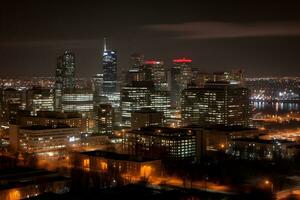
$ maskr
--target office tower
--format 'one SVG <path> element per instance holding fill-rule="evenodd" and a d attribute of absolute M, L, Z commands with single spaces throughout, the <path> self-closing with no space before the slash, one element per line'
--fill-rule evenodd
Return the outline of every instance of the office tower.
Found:
<path fill-rule="evenodd" d="M 71 89 L 75 87 L 75 57 L 74 53 L 67 51 L 65 51 L 63 55 L 59 56 L 57 59 L 56 78 L 56 82 L 57 88 L 66 89 Z"/>
<path fill-rule="evenodd" d="M 148 108 L 143 108 L 140 110 L 132 112 L 131 117 L 131 128 L 132 130 L 136 130 L 143 127 L 152 126 L 162 126 L 163 124 L 163 112 L 159 112 L 155 110 Z"/>
<path fill-rule="evenodd" d="M 66 88 L 68 90 L 76 88 L 75 87 L 75 57 L 74 53 L 67 51 L 65 51 L 63 55 L 59 56 L 57 59 L 57 64 L 55 76 L 56 76 L 55 84 L 54 88 L 55 106 L 55 110 L 60 111 L 61 111 L 61 108 L 62 94 Z"/>
<path fill-rule="evenodd" d="M 165 91 L 169 89 L 168 82 L 168 73 L 167 69 L 162 61 L 149 60 L 145 62 L 145 70 L 151 70 L 151 76 L 152 80 L 154 83 L 155 89 L 158 90 Z"/>
<path fill-rule="evenodd" d="M 92 84 L 94 95 L 94 99 L 95 103 L 99 103 L 101 102 L 101 98 L 103 94 L 103 74 L 95 74 L 97 75 L 92 78 Z"/>
<path fill-rule="evenodd" d="M 2 117 L 2 121 L 4 124 L 8 124 L 15 123 L 16 121 L 16 117 L 18 110 L 22 109 L 22 92 L 18 90 L 10 88 L 8 88 L 1 91 L 2 95 L 1 104 L 1 108 L 2 112 L 1 113 Z"/>
<path fill-rule="evenodd" d="M 113 122 L 113 118 L 114 114 L 112 106 L 109 104 L 100 104 L 98 107 L 98 118 L 97 125 L 99 134 L 104 135 L 112 135 Z"/>
<path fill-rule="evenodd" d="M 93 130 L 94 128 L 94 122 L 93 115 L 94 109 L 93 92 L 89 89 L 75 89 L 71 90 L 65 90 L 62 96 L 62 111 L 65 112 L 77 112 L 81 114 L 84 119 L 86 119 L 86 123 L 87 123 L 86 127 L 88 132 Z"/>
<path fill-rule="evenodd" d="M 173 65 L 171 69 L 171 89 L 172 95 L 171 100 L 172 98 L 172 104 L 176 106 L 180 106 L 180 95 L 182 90 L 187 88 L 187 86 L 192 80 L 193 72 L 192 74 L 192 69 L 190 65 L 192 62 L 192 60 L 191 59 L 181 58 L 179 59 L 174 59 L 173 61 Z"/>
<path fill-rule="evenodd" d="M 150 97 L 150 107 L 155 110 L 163 113 L 164 117 L 164 119 L 163 119 L 166 124 L 168 124 L 168 122 L 171 117 L 171 95 L 169 91 L 152 91 Z"/>
<path fill-rule="evenodd" d="M 124 126 L 129 127 L 131 126 L 131 113 L 145 107 L 149 107 L 150 105 L 150 95 L 154 88 L 153 82 L 145 81 L 141 81 L 137 82 L 132 82 L 131 85 L 126 86 L 122 88 L 121 93 L 121 102 L 122 118 L 122 122 Z"/>
<path fill-rule="evenodd" d="M 89 115 L 89 113 L 93 111 L 93 94 L 91 90 L 87 89 L 77 89 L 75 90 L 67 90 L 63 93 L 62 100 L 62 108 L 63 112 L 78 112 L 80 113 L 85 117 Z"/>
<path fill-rule="evenodd" d="M 54 109 L 54 99 L 53 92 L 49 89 L 47 89 L 39 88 L 36 87 L 28 90 L 27 89 L 26 100 L 26 109 L 30 111 L 31 111 L 32 115 L 36 115 L 38 111 L 53 111 Z"/>
<path fill-rule="evenodd" d="M 152 127 L 147 127 L 141 128 L 138 130 L 134 130 L 126 132 L 124 138 L 124 146 L 130 155 L 135 155 L 142 156 L 154 159 L 161 159 L 165 161 L 174 161 L 185 160 L 194 161 L 196 158 L 196 147 L 197 149 L 196 140 L 196 134 L 188 129 L 183 129 L 160 127 Z"/>
<path fill-rule="evenodd" d="M 250 93 L 249 89 L 235 85 L 230 84 L 227 82 L 207 82 L 203 88 L 190 88 L 183 90 L 182 95 L 181 111 L 183 124 L 186 125 L 196 124 L 204 126 L 224 125 L 225 126 L 239 126 L 248 127 L 250 126 L 251 118 L 250 100 L 249 99 Z"/>
<path fill-rule="evenodd" d="M 129 68 L 130 67 L 129 69 L 140 69 L 142 65 L 143 67 L 144 63 L 144 55 L 139 53 L 135 53 L 130 56 L 130 61 L 129 66 L 130 64 Z"/>
<path fill-rule="evenodd" d="M 117 55 L 115 51 L 111 50 L 107 50 L 106 46 L 106 42 L 104 38 L 104 42 L 103 61 L 103 91 L 105 95 L 113 95 L 116 91 L 117 93 Z"/>

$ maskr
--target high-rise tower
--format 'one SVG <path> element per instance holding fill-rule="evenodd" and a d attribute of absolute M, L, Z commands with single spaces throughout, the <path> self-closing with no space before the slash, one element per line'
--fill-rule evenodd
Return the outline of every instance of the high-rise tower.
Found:
<path fill-rule="evenodd" d="M 115 51 L 111 50 L 107 50 L 106 41 L 105 37 L 104 39 L 103 64 L 103 91 L 104 95 L 113 95 L 116 91 L 117 93 L 117 55 Z"/>
<path fill-rule="evenodd" d="M 63 55 L 59 56 L 57 59 L 56 75 L 55 88 L 55 109 L 60 111 L 61 107 L 61 96 L 63 91 L 67 89 L 74 89 L 75 87 L 75 57 L 74 53 L 67 51 L 65 51 Z"/>

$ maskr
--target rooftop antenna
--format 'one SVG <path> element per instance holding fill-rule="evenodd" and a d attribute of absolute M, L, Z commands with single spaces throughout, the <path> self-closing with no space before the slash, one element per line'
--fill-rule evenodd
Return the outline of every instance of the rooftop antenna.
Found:
<path fill-rule="evenodd" d="M 107 50 L 106 45 L 106 38 L 104 36 L 104 52 Z"/>

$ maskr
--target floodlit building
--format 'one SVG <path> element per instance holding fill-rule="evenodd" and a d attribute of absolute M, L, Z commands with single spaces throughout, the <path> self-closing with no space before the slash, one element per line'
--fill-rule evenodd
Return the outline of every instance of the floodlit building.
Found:
<path fill-rule="evenodd" d="M 139 178 L 148 178 L 152 176 L 161 176 L 161 161 L 152 159 L 144 158 L 140 156 L 132 156 L 124 154 L 120 154 L 112 152 L 102 151 L 89 151 L 91 152 L 74 153 L 72 157 L 72 163 L 75 168 L 84 169 L 82 170 L 89 171 L 99 172 L 101 173 L 111 175 L 115 181 L 120 181 L 120 179 L 129 178 L 132 176 Z M 111 184 L 112 178 L 109 184 Z"/>
<path fill-rule="evenodd" d="M 19 126 L 13 124 L 10 128 L 10 142 L 12 147 L 15 151 L 19 151 L 29 153 L 34 153 L 38 155 L 45 156 L 61 155 L 68 149 L 74 148 L 80 146 L 80 132 L 79 128 L 72 128 L 65 125 L 51 127 L 43 126 L 17 127 Z"/>

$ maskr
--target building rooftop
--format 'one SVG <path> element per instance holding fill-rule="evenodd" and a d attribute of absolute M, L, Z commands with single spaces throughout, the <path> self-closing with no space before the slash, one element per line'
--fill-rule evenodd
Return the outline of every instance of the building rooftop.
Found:
<path fill-rule="evenodd" d="M 73 128 L 69 126 L 64 124 L 60 124 L 62 125 L 50 126 L 43 126 L 37 125 L 33 126 L 23 127 L 20 129 L 31 130 L 41 130 L 54 129 Z"/>
<path fill-rule="evenodd" d="M 173 128 L 157 126 L 146 126 L 148 127 L 144 127 L 137 129 L 139 130 L 133 130 L 130 132 L 137 134 L 146 135 L 161 136 L 178 138 L 179 139 L 186 136 L 191 136 L 195 134 L 191 131 L 191 130 L 183 128 Z"/>
<path fill-rule="evenodd" d="M 0 192 L 2 191 L 1 190 L 8 189 L 24 187 L 28 185 L 38 184 L 51 182 L 69 180 L 68 178 L 60 176 L 56 173 L 47 171 L 46 170 L 36 169 L 31 168 L 17 167 L 17 168 L 0 169 L 0 178 L 1 182 L 0 185 Z"/>
<path fill-rule="evenodd" d="M 295 143 L 290 141 L 284 140 L 265 140 L 257 138 L 240 138 L 238 139 L 233 139 L 232 141 L 244 142 L 253 143 L 268 144 L 277 144 L 275 143 L 280 144 L 295 144 Z"/>
<path fill-rule="evenodd" d="M 132 112 L 135 113 L 161 113 L 153 109 L 149 108 L 141 108 L 140 110 Z"/>
<path fill-rule="evenodd" d="M 151 159 L 147 158 L 134 156 L 125 154 L 121 154 L 113 152 L 97 150 L 95 151 L 83 152 L 79 153 L 82 154 L 90 156 L 101 157 L 109 159 L 120 160 L 129 161 L 140 162 L 144 162 L 153 161 L 156 159 Z"/>

